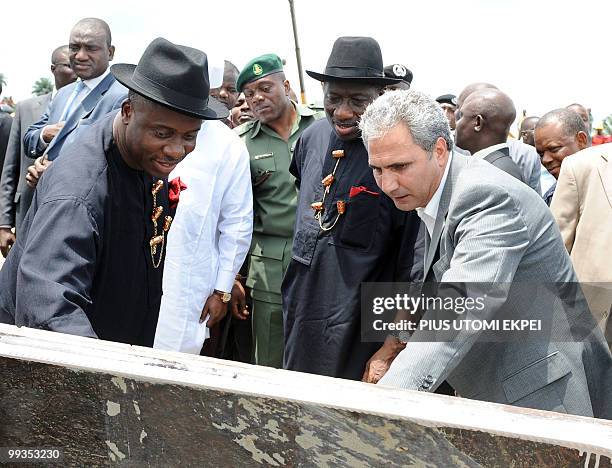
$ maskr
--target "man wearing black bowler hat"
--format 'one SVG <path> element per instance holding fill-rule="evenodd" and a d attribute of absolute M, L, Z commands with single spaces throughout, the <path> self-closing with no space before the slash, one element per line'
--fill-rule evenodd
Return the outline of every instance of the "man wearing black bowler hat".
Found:
<path fill-rule="evenodd" d="M 78 139 L 63 146 L 60 155 L 41 178 L 20 237 L 12 249 L 0 274 L 0 322 L 145 346 L 152 346 L 162 292 L 161 286 L 166 239 L 181 186 L 169 186 L 167 176 L 178 163 L 194 149 L 197 135 L 203 120 L 225 118 L 228 110 L 209 96 L 207 56 L 202 51 L 157 38 L 148 46 L 138 65 L 118 64 L 110 68 L 113 76 L 130 90 L 120 112 L 112 113 L 81 131 Z"/>
<path fill-rule="evenodd" d="M 377 186 L 368 163 L 368 155 L 360 137 L 358 123 L 367 106 L 379 96 L 386 85 L 397 83 L 399 79 L 385 77 L 380 47 L 374 39 L 367 37 L 341 37 L 335 42 L 324 73 L 306 72 L 313 78 L 323 83 L 326 120 L 319 120 L 305 130 L 296 146 L 290 170 L 295 177 L 299 192 L 292 257 L 282 285 L 282 298 L 285 336 L 284 367 L 292 370 L 357 380 L 362 378 L 367 362 L 380 347 L 380 343 L 363 343 L 360 334 L 360 286 L 362 282 L 391 281 L 412 281 L 420 278 L 422 260 L 414 251 L 420 222 L 415 212 L 401 212 Z"/>

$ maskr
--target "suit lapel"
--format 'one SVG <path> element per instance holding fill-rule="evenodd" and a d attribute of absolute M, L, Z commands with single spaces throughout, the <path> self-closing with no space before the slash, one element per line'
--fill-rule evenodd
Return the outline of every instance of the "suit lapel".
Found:
<path fill-rule="evenodd" d="M 424 278 L 426 278 L 432 265 L 440 240 L 449 208 L 456 176 L 457 174 L 458 156 L 455 152 L 453 156 L 443 191 L 441 196 L 435 223 L 430 242 L 426 244 L 426 255 L 424 271 Z"/>
<path fill-rule="evenodd" d="M 600 162 L 597 168 L 600 176 L 607 199 L 612 208 L 612 165 L 608 160 L 609 158 L 607 154 L 603 153 L 601 156 Z"/>
<path fill-rule="evenodd" d="M 49 145 L 46 152 L 51 153 L 49 158 L 52 159 L 51 155 L 53 155 L 52 149 L 70 133 L 75 129 L 81 119 L 89 115 L 103 96 L 108 90 L 115 80 L 114 76 L 110 72 L 85 98 L 70 116 L 59 133 Z"/>

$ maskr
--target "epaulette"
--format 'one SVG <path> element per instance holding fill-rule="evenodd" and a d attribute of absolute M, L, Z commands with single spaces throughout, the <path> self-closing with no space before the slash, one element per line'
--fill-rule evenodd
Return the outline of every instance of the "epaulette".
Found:
<path fill-rule="evenodd" d="M 252 129 L 256 122 L 257 121 L 253 120 L 240 125 L 239 126 L 234 128 L 234 131 L 240 136 L 244 135 L 246 133 Z"/>
<path fill-rule="evenodd" d="M 307 103 L 307 107 L 315 111 L 320 112 L 324 112 L 324 108 L 322 104 L 320 103 L 309 103 L 308 105 Z"/>
<path fill-rule="evenodd" d="M 309 109 L 313 111 L 312 117 L 313 116 L 315 120 L 318 120 L 326 117 L 325 110 L 324 112 L 324 107 L 319 103 L 310 103 L 306 105 Z"/>

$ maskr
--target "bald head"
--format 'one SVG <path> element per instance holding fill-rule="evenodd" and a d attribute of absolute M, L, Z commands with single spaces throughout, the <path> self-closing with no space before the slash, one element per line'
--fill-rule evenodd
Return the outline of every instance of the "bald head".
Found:
<path fill-rule="evenodd" d="M 506 94 L 495 88 L 483 88 L 468 95 L 461 108 L 461 114 L 457 124 L 456 137 L 458 146 L 473 153 L 493 145 L 505 142 L 511 125 L 516 116 L 515 106 L 512 101 Z"/>
<path fill-rule="evenodd" d="M 58 90 L 67 85 L 75 81 L 77 77 L 70 65 L 69 56 L 69 49 L 68 45 L 64 45 L 56 48 L 53 52 L 51 58 L 51 65 L 50 69 L 54 76 L 55 88 Z"/>
<path fill-rule="evenodd" d="M 62 45 L 53 50 L 51 58 L 51 64 L 56 63 L 61 60 L 67 57 L 69 49 L 68 45 Z"/>
<path fill-rule="evenodd" d="M 519 136 L 523 142 L 532 146 L 535 146 L 534 137 L 534 130 L 537 123 L 540 117 L 535 116 L 531 116 L 523 119 L 520 126 L 519 131 Z"/>
<path fill-rule="evenodd" d="M 475 82 L 477 83 L 472 83 L 466 86 L 462 91 L 457 99 L 457 108 L 460 109 L 463 103 L 469 95 L 476 91 L 484 89 L 499 89 L 494 85 L 489 83 L 483 82 Z"/>
<path fill-rule="evenodd" d="M 104 20 L 97 18 L 90 17 L 92 18 L 86 18 L 79 20 L 73 28 L 73 30 L 84 31 L 82 30 L 88 31 L 92 34 L 99 35 L 99 34 L 104 35 L 106 44 L 109 48 L 112 43 L 112 38 L 110 28 L 108 24 Z"/>

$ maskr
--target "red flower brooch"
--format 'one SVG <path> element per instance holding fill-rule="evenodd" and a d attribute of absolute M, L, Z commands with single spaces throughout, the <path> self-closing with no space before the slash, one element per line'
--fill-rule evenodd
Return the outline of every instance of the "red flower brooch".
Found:
<path fill-rule="evenodd" d="M 169 208 L 173 210 L 177 208 L 181 191 L 187 189 L 187 185 L 180 180 L 179 176 L 168 182 L 169 196 Z"/>

